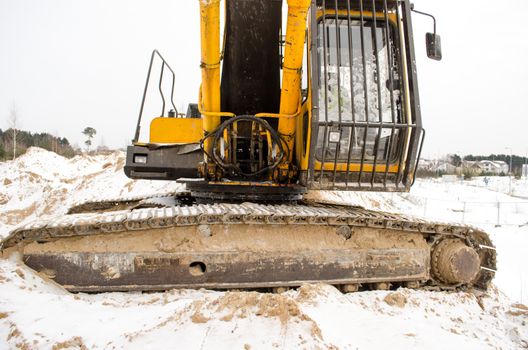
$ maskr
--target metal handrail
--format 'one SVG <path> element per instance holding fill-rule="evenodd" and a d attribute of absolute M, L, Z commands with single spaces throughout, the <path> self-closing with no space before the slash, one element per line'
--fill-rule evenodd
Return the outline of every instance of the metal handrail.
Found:
<path fill-rule="evenodd" d="M 136 129 L 135 136 L 133 140 L 134 143 L 138 142 L 140 133 L 141 123 L 148 87 L 154 59 L 156 55 L 161 59 L 162 63 L 160 74 L 158 87 L 162 101 L 162 105 L 161 116 L 163 117 L 165 114 L 165 106 L 166 102 L 164 92 L 163 94 L 162 84 L 165 66 L 169 69 L 172 74 L 172 84 L 170 101 L 176 116 L 178 112 L 173 100 L 175 81 L 175 73 L 163 57 L 157 50 L 153 50 L 151 57 L 146 80 L 139 114 Z"/>

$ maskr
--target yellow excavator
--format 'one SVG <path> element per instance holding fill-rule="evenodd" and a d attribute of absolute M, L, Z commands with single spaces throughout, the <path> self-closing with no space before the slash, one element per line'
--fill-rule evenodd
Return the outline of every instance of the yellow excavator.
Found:
<path fill-rule="evenodd" d="M 430 221 L 351 206 L 330 204 L 305 195 L 310 191 L 375 191 L 406 192 L 412 187 L 424 137 L 421 118 L 411 14 L 414 9 L 408 0 L 286 0 L 287 17 L 283 24 L 283 0 L 226 0 L 222 12 L 220 0 L 200 0 L 201 56 L 201 83 L 197 104 L 190 104 L 185 114 L 178 112 L 173 102 L 174 72 L 157 50 L 152 54 L 134 140 L 127 150 L 125 174 L 132 179 L 174 180 L 185 184 L 185 191 L 148 197 L 110 200 L 79 204 L 64 217 L 38 221 L 14 230 L 2 243 L 3 254 L 19 253 L 26 264 L 72 291 L 164 290 L 169 288 L 258 289 L 282 289 L 315 282 L 331 283 L 346 291 L 404 286 L 440 290 L 487 288 L 496 271 L 495 248 L 486 233 L 471 227 Z M 140 140 L 143 113 L 154 62 L 158 62 L 161 113 L 150 121 L 148 141 Z M 428 57 L 441 59 L 440 39 L 435 31 L 426 35 Z M 165 90 L 164 76 L 172 76 L 170 95 Z"/>

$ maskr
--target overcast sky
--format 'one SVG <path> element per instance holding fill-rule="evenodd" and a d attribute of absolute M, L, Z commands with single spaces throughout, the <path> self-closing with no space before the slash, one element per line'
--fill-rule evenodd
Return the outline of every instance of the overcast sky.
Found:
<path fill-rule="evenodd" d="M 19 118 L 19 128 L 40 132 L 45 131 L 68 138 L 71 143 L 82 145 L 84 140 L 81 131 L 88 125 L 98 130 L 95 143 L 115 147 L 124 147 L 133 136 L 151 50 L 158 49 L 176 72 L 175 105 L 185 111 L 187 102 L 196 102 L 200 80 L 199 59 L 199 0 L 0 0 L 0 129 L 8 128 L 9 111 L 14 102 Z M 413 14 L 423 119 L 427 132 L 424 153 L 428 157 L 451 153 L 507 153 L 510 146 L 515 154 L 528 154 L 528 63 L 528 27 L 526 23 L 528 0 L 447 0 L 441 1 L 415 0 L 416 9 L 434 14 L 438 19 L 437 27 L 442 39 L 444 59 L 440 62 L 427 60 L 424 44 L 425 32 L 432 31 L 432 21 L 426 17 Z M 153 94 L 146 114 L 156 115 L 157 95 Z"/>

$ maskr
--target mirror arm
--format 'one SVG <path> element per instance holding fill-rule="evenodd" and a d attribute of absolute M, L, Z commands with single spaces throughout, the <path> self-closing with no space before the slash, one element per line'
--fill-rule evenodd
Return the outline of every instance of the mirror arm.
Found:
<path fill-rule="evenodd" d="M 414 4 L 411 4 L 411 11 L 416 13 L 430 17 L 433 19 L 434 26 L 434 30 L 433 32 L 435 36 L 436 34 L 436 20 L 434 16 L 430 14 L 416 10 L 414 8 Z"/>

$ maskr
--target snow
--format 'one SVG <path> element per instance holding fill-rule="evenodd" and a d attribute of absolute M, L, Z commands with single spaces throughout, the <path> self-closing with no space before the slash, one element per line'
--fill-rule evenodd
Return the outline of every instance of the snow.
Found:
<path fill-rule="evenodd" d="M 127 178 L 123 171 L 125 160 L 123 152 L 115 152 L 108 155 L 86 156 L 77 156 L 69 160 L 42 149 L 32 147 L 22 156 L 13 161 L 8 161 L 0 164 L 0 238 L 16 225 L 21 225 L 39 218 L 65 214 L 69 208 L 75 204 L 91 200 L 121 198 L 175 191 L 182 188 L 182 185 L 172 182 L 139 180 L 135 181 Z"/>
<path fill-rule="evenodd" d="M 503 193 L 510 193 L 510 177 L 505 176 L 499 177 L 500 176 L 492 177 L 484 177 L 476 177 L 467 182 L 471 185 L 478 187 L 486 188 L 492 191 Z M 511 192 L 512 196 L 521 198 L 528 199 L 528 178 L 518 179 L 511 177 Z"/>
<path fill-rule="evenodd" d="M 445 183 L 439 180 L 419 180 L 409 194 L 353 193 L 325 193 L 325 199 L 330 202 L 351 203 L 374 209 L 406 213 L 446 221 L 457 221 L 479 226 L 490 233 L 498 251 L 498 273 L 494 281 L 496 286 L 483 296 L 462 292 L 433 292 L 402 289 L 395 291 L 375 291 L 344 294 L 329 285 L 308 285 L 280 294 L 249 292 L 223 292 L 204 290 L 173 290 L 162 293 L 132 293 L 70 294 L 52 282 L 44 280 L 14 257 L 0 260 L 0 349 L 22 348 L 29 349 L 135 349 L 175 347 L 185 349 L 387 349 L 436 349 L 453 348 L 476 349 L 515 349 L 528 347 L 528 308 L 520 303 L 527 301 L 528 277 L 523 268 L 528 262 L 523 250 L 528 244 L 528 225 L 519 226 L 528 221 L 527 199 L 509 196 L 509 178 L 490 178 L 487 187 L 481 178 L 459 183 Z M 18 225 L 38 217 L 64 214 L 72 204 L 88 199 L 126 197 L 146 194 L 172 192 L 181 187 L 173 182 L 133 181 L 123 175 L 124 154 L 120 152 L 95 156 L 81 156 L 68 160 L 40 149 L 31 148 L 27 154 L 14 161 L 0 163 L 0 238 Z M 526 183 L 513 180 L 513 194 L 520 197 L 528 191 Z M 497 226 L 497 202 L 501 203 L 501 223 Z"/>

